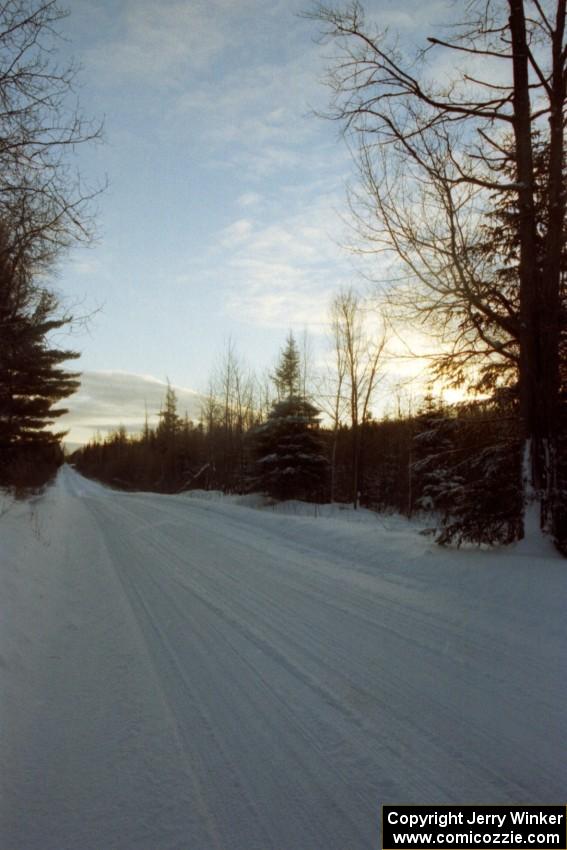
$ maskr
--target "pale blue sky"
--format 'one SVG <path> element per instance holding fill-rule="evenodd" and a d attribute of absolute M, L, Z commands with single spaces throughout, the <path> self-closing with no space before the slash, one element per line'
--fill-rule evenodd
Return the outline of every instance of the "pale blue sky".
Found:
<path fill-rule="evenodd" d="M 325 49 L 315 43 L 316 25 L 297 16 L 309 4 L 300 0 L 85 0 L 68 0 L 70 15 L 62 24 L 67 49 L 82 65 L 80 98 L 85 114 L 105 119 L 105 143 L 76 154 L 83 176 L 92 183 L 108 177 L 109 188 L 98 201 L 99 240 L 92 248 L 75 250 L 61 266 L 57 285 L 79 313 L 100 307 L 87 332 L 77 332 L 71 343 L 83 352 L 78 367 L 90 373 L 115 372 L 171 380 L 174 385 L 201 392 L 229 336 L 252 367 L 260 371 L 272 364 L 290 326 L 300 334 L 306 326 L 322 340 L 328 303 L 338 287 L 357 282 L 353 261 L 338 245 L 344 236 L 345 182 L 354 171 L 337 126 L 312 116 L 311 109 L 325 106 L 328 93 L 322 85 Z M 373 0 L 365 6 L 372 17 L 399 30 L 404 39 L 422 41 L 424 33 L 447 14 L 445 1 L 424 6 L 415 0 Z M 85 397 L 69 404 L 78 413 L 85 410 Z"/>

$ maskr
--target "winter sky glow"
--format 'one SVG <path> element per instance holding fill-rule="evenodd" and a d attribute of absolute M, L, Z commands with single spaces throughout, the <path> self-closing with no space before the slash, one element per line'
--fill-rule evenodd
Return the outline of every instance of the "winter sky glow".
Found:
<path fill-rule="evenodd" d="M 126 0 L 68 0 L 70 15 L 63 23 L 64 48 L 82 64 L 80 98 L 85 114 L 105 119 L 105 143 L 77 154 L 78 163 L 88 183 L 109 179 L 109 188 L 99 199 L 99 240 L 93 248 L 75 250 L 62 264 L 57 285 L 77 314 L 98 310 L 86 331 L 77 331 L 70 344 L 83 352 L 78 368 L 89 373 L 114 372 L 171 380 L 175 386 L 204 391 L 210 372 L 230 336 L 249 365 L 260 371 L 271 366 L 290 326 L 300 334 L 306 326 L 322 344 L 329 300 L 340 285 L 360 284 L 352 259 L 339 246 L 344 234 L 345 184 L 354 170 L 337 126 L 312 116 L 311 110 L 324 107 L 328 93 L 322 85 L 326 49 L 315 43 L 316 25 L 297 16 L 310 5 L 302 0 Z M 445 1 L 424 6 L 416 0 L 370 0 L 365 9 L 381 26 L 390 25 L 409 41 L 418 40 L 447 14 Z M 105 386 L 115 398 L 117 382 L 109 375 L 89 381 L 90 395 L 69 400 L 76 419 L 91 427 L 80 411 L 107 402 Z M 117 380 L 124 394 L 142 392 L 139 377 L 131 388 L 123 374 Z M 88 436 L 73 430 L 70 440 Z M 140 395 L 140 413 L 143 417 L 144 394 Z"/>

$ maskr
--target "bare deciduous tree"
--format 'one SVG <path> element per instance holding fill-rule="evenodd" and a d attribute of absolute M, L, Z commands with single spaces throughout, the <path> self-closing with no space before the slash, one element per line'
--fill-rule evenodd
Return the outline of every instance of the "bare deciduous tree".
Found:
<path fill-rule="evenodd" d="M 370 338 L 365 329 L 365 312 L 362 300 L 352 288 L 340 292 L 332 302 L 331 316 L 338 372 L 338 388 L 335 408 L 337 419 L 342 394 L 348 412 L 352 434 L 352 494 L 353 506 L 357 508 L 360 479 L 361 437 L 361 427 L 368 418 L 379 375 L 380 360 L 385 347 L 385 336 L 381 331 L 376 339 Z"/>
<path fill-rule="evenodd" d="M 78 145 L 98 139 L 101 133 L 100 126 L 85 119 L 81 113 L 74 92 L 77 69 L 72 63 L 60 65 L 57 54 L 58 27 L 67 14 L 52 0 L 7 0 L 0 5 L 0 219 L 9 222 L 12 238 L 18 249 L 36 262 L 49 263 L 64 248 L 76 241 L 90 238 L 93 230 L 89 202 L 98 191 L 86 189 L 71 166 L 71 154 Z"/>
<path fill-rule="evenodd" d="M 246 464 L 245 441 L 246 435 L 256 422 L 258 417 L 257 406 L 257 383 L 254 377 L 238 354 L 234 341 L 229 339 L 222 357 L 211 378 L 201 413 L 207 435 L 211 475 L 218 476 L 226 489 L 241 485 Z"/>
<path fill-rule="evenodd" d="M 365 222 L 379 239 L 399 254 L 413 278 L 425 286 L 416 297 L 420 317 L 435 316 L 456 334 L 455 350 L 463 364 L 483 356 L 507 362 L 517 370 L 521 427 L 524 444 L 526 500 L 540 496 L 544 509 L 553 491 L 559 387 L 559 302 L 565 214 L 564 135 L 567 76 L 567 51 L 564 44 L 567 0 L 474 0 L 466 6 L 466 19 L 452 27 L 447 39 L 431 38 L 419 61 L 404 57 L 397 45 L 389 44 L 385 34 L 365 23 L 361 6 L 355 2 L 342 11 L 318 5 L 308 16 L 323 24 L 325 36 L 341 46 L 328 78 L 333 92 L 331 115 L 349 132 L 359 162 L 367 207 Z M 491 270 L 475 251 L 479 219 L 490 212 L 494 192 L 508 200 L 518 247 L 517 307 L 496 284 Z M 448 82 L 436 82 L 428 70 L 432 51 L 452 53 L 470 65 Z M 547 153 L 541 182 L 544 202 L 537 204 L 536 145 L 541 138 Z M 450 312 L 455 305 L 460 312 L 460 320 Z M 416 227 L 414 220 L 425 215 Z"/>

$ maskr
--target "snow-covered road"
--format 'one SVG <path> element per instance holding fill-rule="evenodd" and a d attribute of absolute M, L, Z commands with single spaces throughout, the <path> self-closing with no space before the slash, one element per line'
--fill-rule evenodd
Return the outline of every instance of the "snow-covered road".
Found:
<path fill-rule="evenodd" d="M 559 557 L 531 558 L 520 553 L 444 552 L 399 521 L 386 525 L 368 516 L 366 522 L 284 515 L 195 498 L 112 492 L 64 467 L 54 487 L 31 505 L 14 504 L 0 519 L 2 622 L 0 644 L 2 796 L 0 846 L 3 850 L 366 850 L 377 847 L 380 803 L 562 803 L 567 789 L 566 735 L 567 567 Z"/>

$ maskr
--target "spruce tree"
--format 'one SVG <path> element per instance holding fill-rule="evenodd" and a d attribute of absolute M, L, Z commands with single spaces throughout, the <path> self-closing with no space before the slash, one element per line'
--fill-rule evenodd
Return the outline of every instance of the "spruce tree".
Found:
<path fill-rule="evenodd" d="M 428 406 L 417 418 L 417 432 L 414 438 L 414 457 L 413 472 L 419 507 L 437 512 L 439 519 L 436 541 L 441 544 L 469 542 L 491 544 L 509 544 L 518 537 L 521 526 L 522 495 L 518 473 L 519 467 L 520 444 L 517 422 L 517 400 L 513 392 L 503 387 L 489 399 L 462 403 L 449 408 Z"/>
<path fill-rule="evenodd" d="M 159 423 L 156 430 L 156 447 L 158 451 L 160 470 L 157 482 L 160 489 L 167 492 L 173 491 L 179 486 L 178 481 L 181 463 L 178 447 L 178 438 L 181 432 L 182 423 L 177 411 L 177 396 L 168 380 L 163 409 L 159 413 Z"/>
<path fill-rule="evenodd" d="M 328 472 L 328 462 L 323 441 L 319 431 L 319 410 L 299 393 L 301 382 L 300 356 L 291 331 L 273 377 L 278 396 L 265 422 L 258 426 L 253 433 L 253 449 L 256 471 L 254 487 L 278 499 L 303 498 L 307 499 L 322 496 Z"/>
<path fill-rule="evenodd" d="M 60 366 L 64 360 L 78 357 L 77 352 L 59 349 L 51 343 L 50 334 L 68 324 L 69 319 L 57 317 L 58 304 L 54 294 L 35 286 L 24 260 L 11 252 L 5 240 L 0 248 L 0 482 L 4 484 L 24 485 L 28 483 L 39 483 L 42 476 L 47 477 L 60 460 L 60 441 L 65 432 L 53 433 L 47 430 L 67 410 L 54 407 L 58 401 L 72 394 L 79 386 L 78 375 L 67 371 Z"/>
<path fill-rule="evenodd" d="M 299 351 L 292 332 L 290 331 L 286 342 L 286 346 L 281 353 L 280 360 L 273 377 L 279 399 L 287 399 L 300 396 L 301 378 L 301 364 Z"/>
<path fill-rule="evenodd" d="M 157 439 L 163 444 L 165 448 L 172 448 L 175 442 L 176 436 L 180 432 L 182 425 L 181 420 L 177 412 L 177 397 L 175 392 L 168 380 L 165 398 L 164 405 L 159 414 L 159 423 L 157 429 Z"/>
<path fill-rule="evenodd" d="M 321 497 L 326 483 L 328 464 L 324 444 L 319 431 L 319 411 L 308 401 L 295 395 L 274 403 L 267 420 L 256 429 L 254 435 L 254 445 L 256 460 L 256 488 L 278 499 Z"/>

